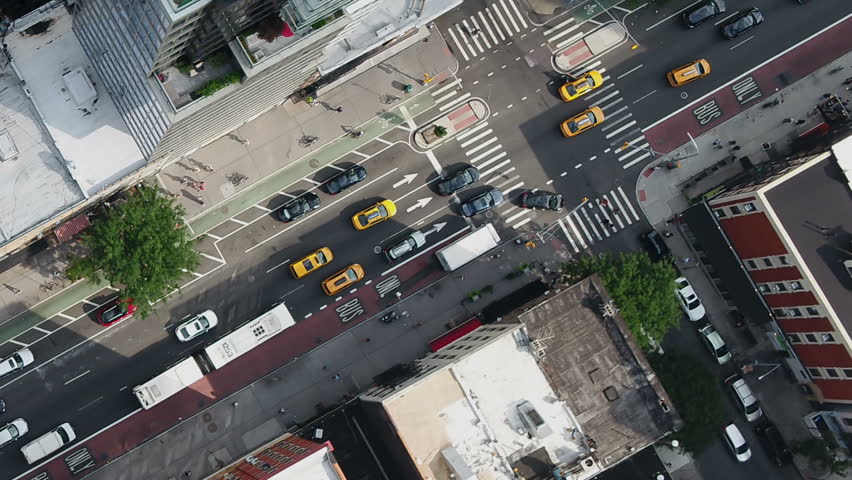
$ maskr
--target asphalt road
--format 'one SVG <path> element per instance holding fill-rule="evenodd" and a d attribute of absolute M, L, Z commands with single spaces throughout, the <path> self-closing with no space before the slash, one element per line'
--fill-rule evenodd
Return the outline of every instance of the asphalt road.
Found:
<path fill-rule="evenodd" d="M 529 26 L 467 61 L 460 58 L 460 89 L 434 94 L 438 105 L 451 105 L 461 94 L 486 101 L 493 116 L 464 138 L 454 139 L 434 151 L 434 161 L 399 143 L 410 133 L 397 128 L 311 178 L 297 181 L 280 194 L 240 214 L 212 231 L 222 241 L 204 239 L 199 247 L 206 254 L 199 278 L 147 319 L 133 318 L 106 330 L 95 324 L 92 311 L 115 293 L 107 290 L 63 312 L 68 318 L 84 317 L 66 326 L 43 324 L 40 328 L 59 331 L 32 346 L 39 367 L 1 380 L 0 395 L 10 406 L 6 418 L 26 417 L 35 436 L 66 420 L 74 424 L 81 439 L 139 408 L 128 390 L 235 327 L 260 314 L 283 297 L 297 321 L 335 308 L 342 300 L 326 297 L 319 287 L 323 278 L 351 263 L 361 263 L 368 276 L 355 287 L 393 296 L 395 271 L 373 249 L 387 245 L 413 229 L 427 231 L 437 224 L 445 224 L 428 237 L 431 247 L 471 226 L 493 221 L 504 238 L 523 232 L 558 236 L 579 251 L 588 247 L 594 252 L 636 249 L 638 235 L 649 228 L 642 220 L 633 190 L 640 167 L 652 159 L 647 158 L 625 169 L 645 152 L 615 152 L 613 147 L 641 135 L 641 130 L 689 101 L 703 95 L 809 35 L 852 9 L 852 5 L 816 1 L 804 6 L 768 0 L 754 3 L 765 10 L 767 21 L 753 32 L 754 38 L 732 50 L 738 42 L 723 41 L 711 24 L 687 32 L 673 19 L 648 29 L 663 18 L 647 8 L 631 14 L 626 22 L 642 47 L 632 51 L 626 43 L 597 60 L 611 86 L 592 97 L 565 104 L 557 97 L 544 27 Z M 273 218 L 271 210 L 356 162 L 368 169 L 369 179 L 337 197 L 320 193 L 324 208 L 288 226 Z M 432 190 L 440 168 L 452 171 L 472 162 L 485 172 L 479 184 L 453 197 L 439 197 Z M 214 333 L 187 346 L 174 340 L 172 329 L 180 319 L 209 308 L 218 313 L 221 323 Z M 492 214 L 467 221 L 457 215 L 458 204 L 488 186 L 499 187 L 508 193 L 509 200 Z M 699 57 L 710 59 L 714 74 L 677 92 L 666 85 L 663 74 L 674 66 Z M 595 104 L 605 107 L 609 123 L 568 140 L 558 132 L 559 122 Z M 400 212 L 394 218 L 361 233 L 354 230 L 349 219 L 355 212 L 385 198 L 397 200 Z M 566 212 L 525 212 L 517 207 L 517 197 L 525 188 L 557 191 L 565 196 Z M 329 246 L 336 256 L 332 264 L 300 281 L 291 278 L 286 264 L 322 246 Z M 444 36 L 458 22 L 480 13 L 487 3 L 470 0 L 435 23 Z M 16 446 L 0 451 L 2 472 L 23 472 L 25 464 Z M 561 18 L 553 20 L 551 38 L 574 26 Z M 408 274 L 421 276 L 439 270 L 433 261 Z M 434 109 L 413 119 L 420 125 L 439 113 Z M 0 347 L 3 356 L 18 348 L 9 342 Z M 808 22 L 801 22 L 802 9 L 809 11 Z M 600 15 L 593 20 L 603 23 L 608 18 Z M 589 30 L 594 23 L 576 27 Z"/>

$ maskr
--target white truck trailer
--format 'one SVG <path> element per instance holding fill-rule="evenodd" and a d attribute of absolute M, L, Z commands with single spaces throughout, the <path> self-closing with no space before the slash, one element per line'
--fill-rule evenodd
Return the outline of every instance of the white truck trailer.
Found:
<path fill-rule="evenodd" d="M 451 272 L 458 269 L 489 251 L 499 245 L 500 239 L 492 224 L 489 223 L 447 246 L 437 251 L 435 254 L 441 264 L 446 271 Z"/>

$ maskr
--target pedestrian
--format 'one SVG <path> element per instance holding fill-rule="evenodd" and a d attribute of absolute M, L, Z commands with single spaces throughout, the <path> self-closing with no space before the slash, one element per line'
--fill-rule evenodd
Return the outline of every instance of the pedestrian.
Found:
<path fill-rule="evenodd" d="M 172 193 L 168 196 L 172 199 L 178 199 L 180 198 L 180 194 L 178 193 Z"/>
<path fill-rule="evenodd" d="M 184 478 L 185 476 L 188 480 L 190 478 L 192 474 L 191 470 L 188 470 L 184 472 Z"/>
<path fill-rule="evenodd" d="M 805 120 L 800 119 L 795 122 L 795 125 L 801 125 L 805 123 Z"/>
<path fill-rule="evenodd" d="M 741 146 L 735 146 L 730 150 L 734 151 L 738 151 L 741 150 Z"/>
<path fill-rule="evenodd" d="M 339 106 L 334 109 L 334 110 L 338 112 L 338 113 L 342 113 L 343 111 L 342 107 Z"/>
<path fill-rule="evenodd" d="M 286 410 L 284 408 L 280 408 L 279 410 L 279 414 L 283 414 L 282 415 L 286 413 Z"/>
<path fill-rule="evenodd" d="M 214 167 L 210 164 L 202 164 L 202 168 L 206 171 L 212 173 L 215 171 Z"/>
<path fill-rule="evenodd" d="M 198 191 L 204 191 L 206 185 L 204 181 L 202 181 L 197 183 L 196 182 L 195 186 Z"/>
<path fill-rule="evenodd" d="M 180 184 L 183 185 L 187 185 L 190 183 L 189 179 L 185 177 L 181 177 L 180 180 Z"/>
<path fill-rule="evenodd" d="M 608 206 L 608 200 L 604 198 L 603 199 L 599 199 L 599 204 L 602 206 Z"/>
<path fill-rule="evenodd" d="M 729 147 L 731 145 L 736 145 L 737 143 L 737 141 L 736 140 L 732 140 L 728 142 Z"/>

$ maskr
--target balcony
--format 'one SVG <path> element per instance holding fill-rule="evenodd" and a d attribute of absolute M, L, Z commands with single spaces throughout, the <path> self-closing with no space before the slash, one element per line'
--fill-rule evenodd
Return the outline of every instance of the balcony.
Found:
<path fill-rule="evenodd" d="M 211 54 L 206 58 L 193 65 L 180 61 L 156 74 L 157 80 L 176 112 L 197 100 L 211 96 L 220 90 L 239 82 L 242 78 L 242 73 L 234 58 L 224 49 Z"/>
<path fill-rule="evenodd" d="M 237 37 L 240 50 L 249 64 L 246 70 L 249 71 L 258 65 L 271 58 L 279 56 L 319 30 L 328 27 L 343 16 L 343 12 L 338 10 L 330 15 L 317 21 L 306 28 L 296 30 L 278 16 L 274 15 L 262 20 Z"/>

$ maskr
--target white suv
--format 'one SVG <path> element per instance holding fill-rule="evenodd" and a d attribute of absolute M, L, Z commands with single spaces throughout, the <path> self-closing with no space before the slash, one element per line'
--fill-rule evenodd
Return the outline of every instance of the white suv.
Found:
<path fill-rule="evenodd" d="M 723 339 L 711 324 L 707 324 L 698 330 L 705 345 L 720 365 L 723 365 L 731 360 L 731 354 Z"/>
<path fill-rule="evenodd" d="M 724 427 L 723 432 L 723 436 L 727 445 L 734 455 L 737 461 L 741 463 L 748 461 L 751 457 L 751 452 L 747 442 L 738 428 L 733 422 Z"/>
<path fill-rule="evenodd" d="M 734 374 L 726 379 L 725 383 L 729 385 L 739 406 L 742 410 L 746 418 L 750 422 L 754 422 L 762 416 L 762 411 L 758 400 L 740 374 Z"/>

